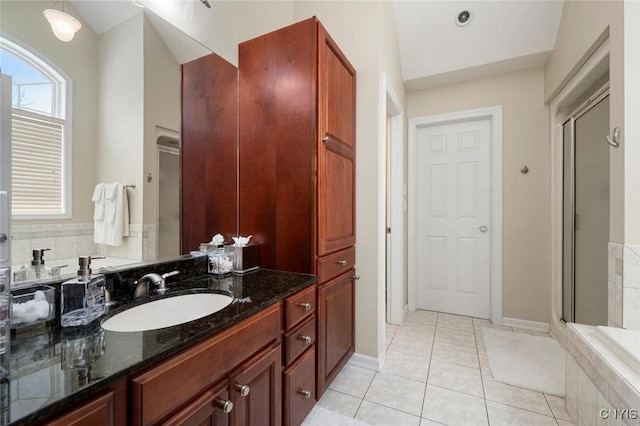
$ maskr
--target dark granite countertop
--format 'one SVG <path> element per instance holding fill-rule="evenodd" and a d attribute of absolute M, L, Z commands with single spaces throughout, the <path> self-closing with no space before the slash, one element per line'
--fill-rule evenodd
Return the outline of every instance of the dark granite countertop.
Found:
<path fill-rule="evenodd" d="M 89 326 L 81 328 L 67 328 L 55 327 L 24 337 L 12 338 L 11 353 L 11 376 L 0 384 L 2 408 L 0 424 L 34 424 L 98 393 L 120 378 L 143 371 L 153 365 L 169 358 L 176 353 L 225 329 L 290 295 L 313 284 L 317 278 L 312 275 L 266 270 L 259 270 L 253 273 L 217 278 L 211 275 L 205 275 L 170 284 L 170 291 L 164 295 L 155 295 L 134 301 L 122 295 L 104 319 L 131 306 L 164 297 L 197 292 L 220 292 L 234 296 L 232 304 L 212 315 L 184 324 L 157 330 L 138 332 L 112 332 L 103 330 L 98 321 Z"/>

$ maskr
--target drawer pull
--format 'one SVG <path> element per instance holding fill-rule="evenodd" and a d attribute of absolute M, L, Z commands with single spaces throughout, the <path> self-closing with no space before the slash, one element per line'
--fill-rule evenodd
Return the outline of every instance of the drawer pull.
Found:
<path fill-rule="evenodd" d="M 360 276 L 358 275 L 352 275 L 351 278 L 355 280 L 359 280 L 360 278 Z"/>
<path fill-rule="evenodd" d="M 311 396 L 311 391 L 307 390 L 306 390 L 299 388 L 297 392 L 301 395 L 306 399 L 309 399 Z"/>
<path fill-rule="evenodd" d="M 340 266 L 345 266 L 347 265 L 347 261 L 345 260 L 338 260 L 337 259 L 336 264 L 342 265 Z"/>
<path fill-rule="evenodd" d="M 250 391 L 250 387 L 247 385 L 235 384 L 234 388 L 241 396 L 245 397 L 249 395 Z"/>
<path fill-rule="evenodd" d="M 216 398 L 214 403 L 217 408 L 223 411 L 223 413 L 227 414 L 231 412 L 233 408 L 233 404 L 231 401 L 218 398 Z"/>
<path fill-rule="evenodd" d="M 310 344 L 312 340 L 312 336 L 300 335 L 299 334 L 298 339 L 304 341 L 306 344 Z"/>
<path fill-rule="evenodd" d="M 307 302 L 298 302 L 298 304 L 297 305 L 303 309 L 305 311 L 310 311 L 311 309 L 311 304 Z"/>

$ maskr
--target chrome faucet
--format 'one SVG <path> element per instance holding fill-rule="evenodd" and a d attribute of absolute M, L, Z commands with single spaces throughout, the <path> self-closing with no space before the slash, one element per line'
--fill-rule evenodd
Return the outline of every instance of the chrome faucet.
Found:
<path fill-rule="evenodd" d="M 176 275 L 180 272 L 176 270 L 162 275 L 155 273 L 150 273 L 145 275 L 138 280 L 134 282 L 136 286 L 134 293 L 134 298 L 142 297 L 149 294 L 149 283 L 158 287 L 157 291 L 160 293 L 164 293 L 168 290 L 165 279 L 168 277 Z"/>

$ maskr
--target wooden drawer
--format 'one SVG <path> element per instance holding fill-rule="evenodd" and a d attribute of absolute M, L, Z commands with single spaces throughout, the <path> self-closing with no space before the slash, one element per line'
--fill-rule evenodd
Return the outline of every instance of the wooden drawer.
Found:
<path fill-rule="evenodd" d="M 131 400 L 132 424 L 136 426 L 154 424 L 165 418 L 179 407 L 191 400 L 219 380 L 240 363 L 280 337 L 281 314 L 278 304 L 266 309 L 233 327 L 224 331 L 208 340 L 174 357 L 161 365 L 133 378 L 131 382 Z"/>
<path fill-rule="evenodd" d="M 318 269 L 319 283 L 321 284 L 326 282 L 355 267 L 355 247 L 351 247 L 330 255 L 324 256 L 318 259 Z"/>
<path fill-rule="evenodd" d="M 309 413 L 315 404 L 316 400 L 315 385 L 315 345 L 306 351 L 294 364 L 284 371 L 284 425 L 300 425 L 305 418 Z"/>
<path fill-rule="evenodd" d="M 312 284 L 312 286 L 295 294 L 285 299 L 285 323 L 284 327 L 285 331 L 290 330 L 295 325 L 316 312 L 316 286 Z"/>
<path fill-rule="evenodd" d="M 316 322 L 313 316 L 310 320 L 302 324 L 286 334 L 284 339 L 285 347 L 285 366 L 287 366 L 291 363 L 303 352 L 316 342 Z"/>

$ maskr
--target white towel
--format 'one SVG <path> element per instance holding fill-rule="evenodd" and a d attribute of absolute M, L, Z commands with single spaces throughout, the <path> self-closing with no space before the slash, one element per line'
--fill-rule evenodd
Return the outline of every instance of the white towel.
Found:
<path fill-rule="evenodd" d="M 92 198 L 92 201 L 94 201 L 94 220 L 104 220 L 105 204 L 105 199 L 104 195 L 106 184 L 102 183 L 98 183 L 95 188 Z"/>
<path fill-rule="evenodd" d="M 123 236 L 129 236 L 129 211 L 126 187 L 122 184 L 115 183 L 111 184 L 105 184 L 104 196 L 105 208 L 105 212 L 103 220 L 94 220 L 94 242 L 100 244 L 105 244 L 113 246 L 119 246 L 122 244 Z"/>
<path fill-rule="evenodd" d="M 109 224 L 114 224 L 116 219 L 118 208 L 122 208 L 121 203 L 119 199 L 121 196 L 121 192 L 123 188 L 123 185 L 118 183 L 109 183 L 111 184 L 106 184 L 104 192 L 105 204 L 105 212 L 104 221 Z"/>

